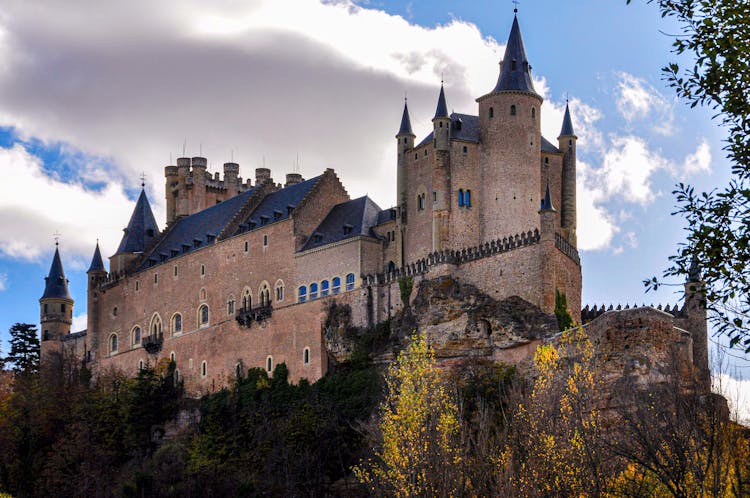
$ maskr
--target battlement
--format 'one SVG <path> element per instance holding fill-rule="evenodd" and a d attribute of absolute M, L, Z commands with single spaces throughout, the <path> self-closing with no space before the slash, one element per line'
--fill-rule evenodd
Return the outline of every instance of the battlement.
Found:
<path fill-rule="evenodd" d="M 656 306 L 643 304 L 639 306 L 635 304 L 631 307 L 628 303 L 624 306 L 619 304 L 615 307 L 614 305 L 610 304 L 608 308 L 605 304 L 600 307 L 595 306 L 591 307 L 587 306 L 581 310 L 581 323 L 585 324 L 597 318 L 608 311 L 617 311 L 642 308 L 652 308 L 669 314 L 677 318 L 685 318 L 687 315 L 687 309 L 685 305 L 681 308 L 677 305 L 672 306 L 668 304 L 664 307 L 660 304 Z"/>

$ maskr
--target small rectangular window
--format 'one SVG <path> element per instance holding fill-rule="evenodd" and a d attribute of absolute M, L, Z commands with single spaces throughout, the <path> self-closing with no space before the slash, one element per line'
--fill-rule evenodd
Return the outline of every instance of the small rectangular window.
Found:
<path fill-rule="evenodd" d="M 244 244 L 244 251 L 246 254 L 249 250 L 249 245 L 248 241 L 245 241 Z"/>
<path fill-rule="evenodd" d="M 65 313 L 66 311 L 66 304 L 62 303 L 60 307 L 62 313 Z"/>
<path fill-rule="evenodd" d="M 433 203 L 436 203 L 437 201 L 437 192 L 435 191 L 433 191 Z"/>
<path fill-rule="evenodd" d="M 173 273 L 176 278 L 178 275 L 178 268 L 176 264 L 173 268 Z"/>
<path fill-rule="evenodd" d="M 139 291 L 139 281 L 136 281 L 135 284 L 135 290 L 138 291 Z"/>
<path fill-rule="evenodd" d="M 230 315 L 234 314 L 234 308 L 235 304 L 234 300 L 231 300 L 227 302 L 227 314 Z"/>
<path fill-rule="evenodd" d="M 158 284 L 158 274 L 154 274 L 154 284 Z"/>
<path fill-rule="evenodd" d="M 264 235 L 263 238 L 263 246 L 264 248 L 268 246 L 268 235 Z"/>

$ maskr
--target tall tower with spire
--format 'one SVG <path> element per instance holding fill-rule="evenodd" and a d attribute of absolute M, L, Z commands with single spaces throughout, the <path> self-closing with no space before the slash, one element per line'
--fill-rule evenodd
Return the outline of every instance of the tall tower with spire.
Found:
<path fill-rule="evenodd" d="M 87 330 L 94 331 L 99 323 L 100 314 L 99 297 L 99 288 L 102 283 L 106 281 L 107 274 L 101 254 L 98 241 L 97 242 L 90 266 L 87 272 L 88 281 L 87 286 Z M 92 333 L 89 340 L 89 349 L 93 351 L 98 351 L 98 334 Z"/>
<path fill-rule="evenodd" d="M 69 293 L 68 284 L 60 257 L 58 244 L 56 243 L 55 251 L 48 275 L 45 279 L 45 290 L 39 301 L 40 305 L 40 323 L 42 332 L 41 351 L 43 357 L 52 352 L 60 352 L 62 338 L 70 333 L 72 322 L 74 300 Z"/>
<path fill-rule="evenodd" d="M 510 234 L 532 230 L 539 225 L 539 208 L 543 190 L 539 165 L 539 154 L 541 143 L 541 128 L 540 124 L 542 97 L 535 91 L 531 76 L 531 68 L 526 54 L 517 16 L 515 15 L 503 59 L 500 64 L 500 73 L 495 87 L 487 94 L 477 99 L 479 116 L 479 132 L 482 149 L 480 164 L 480 206 L 482 217 L 479 229 L 481 240 L 490 240 Z"/>
<path fill-rule="evenodd" d="M 576 147 L 577 137 L 574 132 L 569 106 L 566 102 L 566 107 L 562 126 L 560 134 L 558 138 L 559 149 L 563 156 L 562 181 L 562 202 L 561 223 L 562 229 L 568 240 L 573 246 L 577 246 L 577 241 L 576 230 L 577 226 L 576 199 Z"/>
<path fill-rule="evenodd" d="M 434 166 L 432 170 L 432 192 L 431 197 L 428 201 L 432 206 L 432 251 L 439 251 L 448 248 L 450 241 L 451 178 L 451 135 L 452 119 L 448 113 L 448 109 L 443 82 L 442 81 L 435 114 L 432 120 L 433 130 Z"/>
<path fill-rule="evenodd" d="M 398 219 L 397 224 L 398 228 L 395 243 L 397 244 L 396 251 L 396 259 L 395 263 L 400 267 L 404 261 L 403 249 L 405 224 L 406 220 L 408 191 L 407 186 L 407 178 L 409 161 L 408 154 L 414 147 L 416 137 L 412 130 L 407 101 L 405 97 L 401 123 L 396 137 L 397 141 L 397 203 Z"/>

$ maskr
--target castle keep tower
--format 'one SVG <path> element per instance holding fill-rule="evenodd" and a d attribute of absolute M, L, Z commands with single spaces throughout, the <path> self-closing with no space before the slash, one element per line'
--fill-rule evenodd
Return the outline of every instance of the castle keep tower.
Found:
<path fill-rule="evenodd" d="M 542 192 L 539 154 L 541 143 L 540 110 L 543 100 L 535 91 L 517 17 L 515 16 L 503 59 L 500 65 L 500 74 L 495 88 L 489 93 L 477 99 L 479 106 L 479 132 L 482 149 L 480 161 L 480 197 L 482 214 L 480 220 L 480 240 L 485 241 L 511 234 L 532 230 L 539 225 L 538 213 Z"/>
<path fill-rule="evenodd" d="M 416 137 L 412 130 L 407 102 L 405 98 L 402 118 L 399 130 L 396 136 L 397 142 L 397 208 L 399 215 L 399 227 L 395 243 L 397 244 L 396 251 L 396 260 L 394 263 L 399 267 L 404 264 L 403 239 L 404 241 L 404 225 L 406 221 L 407 203 L 408 194 L 407 173 L 409 162 L 408 154 L 414 149 L 415 139 Z"/>
<path fill-rule="evenodd" d="M 64 336 L 70 334 L 74 301 L 69 293 L 68 284 L 60 257 L 57 243 L 53 259 L 48 275 L 45 279 L 45 290 L 39 301 L 40 305 L 40 323 L 42 331 L 41 351 L 43 356 L 47 355 L 51 352 L 59 352 L 61 348 L 61 341 Z"/>

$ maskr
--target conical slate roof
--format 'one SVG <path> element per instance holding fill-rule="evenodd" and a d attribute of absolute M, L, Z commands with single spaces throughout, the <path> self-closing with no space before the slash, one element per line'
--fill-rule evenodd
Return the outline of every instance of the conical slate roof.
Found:
<path fill-rule="evenodd" d="M 546 187 L 546 190 L 544 198 L 541 203 L 541 209 L 542 211 L 549 210 L 554 210 L 553 203 L 552 205 L 549 183 L 548 183 Z"/>
<path fill-rule="evenodd" d="M 45 277 L 46 284 L 44 293 L 41 299 L 54 298 L 72 300 L 68 287 L 68 281 L 65 276 L 58 248 L 56 247 L 52 263 L 47 277 Z"/>
<path fill-rule="evenodd" d="M 693 255 L 689 269 L 688 274 L 688 282 L 701 282 L 701 270 L 698 261 L 697 256 Z"/>
<path fill-rule="evenodd" d="M 570 114 L 569 106 L 566 102 L 566 108 L 563 121 L 562 128 L 560 134 L 561 137 L 568 136 L 575 136 L 574 129 L 573 131 L 573 126 Z"/>
<path fill-rule="evenodd" d="M 398 132 L 397 136 L 402 135 L 413 135 L 408 108 L 406 100 L 405 99 L 402 118 L 400 128 Z"/>
<path fill-rule="evenodd" d="M 435 115 L 432 119 L 443 118 L 450 118 L 447 109 L 447 105 L 443 86 L 441 83 L 441 87 L 438 102 L 436 109 Z"/>
<path fill-rule="evenodd" d="M 96 271 L 106 271 L 101 254 L 98 242 L 97 242 L 94 254 L 89 268 L 86 273 L 90 273 Z"/>
<path fill-rule="evenodd" d="M 159 234 L 159 230 L 149 203 L 144 190 L 142 190 L 130 219 L 128 225 L 124 230 L 124 234 L 117 251 L 116 254 L 127 253 L 143 252 Z"/>
<path fill-rule="evenodd" d="M 497 84 L 492 92 L 513 91 L 517 91 L 528 92 L 536 94 L 533 85 L 530 73 L 530 66 L 526 54 L 517 17 L 515 16 L 507 44 Z"/>

